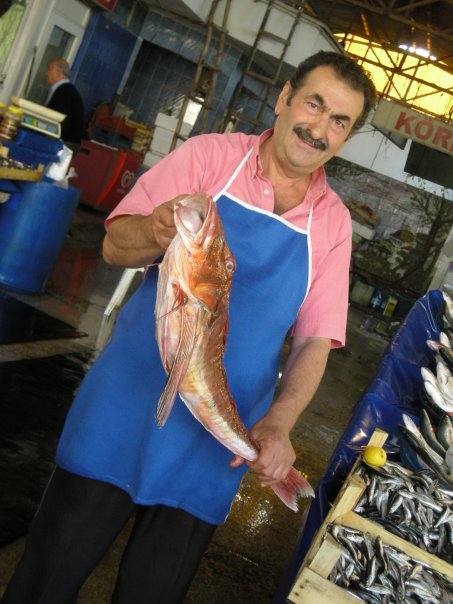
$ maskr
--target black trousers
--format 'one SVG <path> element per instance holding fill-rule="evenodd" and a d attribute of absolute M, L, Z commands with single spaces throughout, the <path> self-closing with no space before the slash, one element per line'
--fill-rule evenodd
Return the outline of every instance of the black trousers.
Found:
<path fill-rule="evenodd" d="M 182 602 L 216 527 L 181 510 L 164 506 L 137 506 L 126 492 L 110 484 L 81 477 L 56 468 L 44 495 L 43 500 L 31 525 L 24 553 L 2 599 L 0 604 L 75 604 L 80 588 L 131 516 L 135 513 L 135 522 L 122 559 L 112 600 L 113 604 L 176 604 Z"/>

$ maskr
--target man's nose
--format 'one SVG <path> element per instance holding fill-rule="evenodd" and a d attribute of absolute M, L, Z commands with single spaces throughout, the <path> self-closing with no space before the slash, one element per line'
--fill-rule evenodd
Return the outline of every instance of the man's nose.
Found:
<path fill-rule="evenodd" d="M 329 122 L 329 115 L 326 113 L 321 113 L 314 118 L 310 121 L 309 130 L 312 138 L 325 141 L 327 137 L 327 133 Z"/>

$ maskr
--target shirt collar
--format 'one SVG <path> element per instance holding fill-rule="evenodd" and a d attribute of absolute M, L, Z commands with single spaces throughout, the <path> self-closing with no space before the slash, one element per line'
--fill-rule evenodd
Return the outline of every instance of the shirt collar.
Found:
<path fill-rule="evenodd" d="M 254 139 L 253 148 L 252 154 L 250 160 L 250 165 L 251 173 L 252 177 L 260 176 L 262 173 L 262 167 L 260 158 L 259 153 L 260 145 L 272 135 L 273 130 L 272 128 L 266 130 Z"/>
<path fill-rule="evenodd" d="M 311 175 L 311 181 L 305 197 L 308 201 L 315 203 L 323 196 L 326 194 L 327 187 L 326 174 L 323 166 L 319 166 Z"/>
<path fill-rule="evenodd" d="M 50 94 L 51 94 L 58 88 L 62 85 L 70 82 L 71 81 L 67 78 L 65 79 L 59 80 L 59 81 L 53 84 L 50 88 Z"/>
<path fill-rule="evenodd" d="M 311 174 L 311 181 L 304 200 L 315 203 L 323 196 L 325 195 L 327 188 L 327 182 L 324 168 L 321 166 Z M 266 130 L 256 138 L 253 144 L 253 151 L 250 160 L 250 166 L 253 178 L 262 174 L 262 168 L 259 153 L 260 145 L 273 134 L 273 129 L 271 128 Z"/>

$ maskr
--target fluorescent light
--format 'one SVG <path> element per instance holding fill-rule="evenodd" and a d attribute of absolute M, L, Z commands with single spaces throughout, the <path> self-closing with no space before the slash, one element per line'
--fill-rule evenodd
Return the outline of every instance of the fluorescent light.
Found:
<path fill-rule="evenodd" d="M 405 44 L 400 44 L 399 47 L 401 49 L 416 55 L 424 57 L 434 61 L 438 59 L 437 58 L 436 56 L 430 54 L 428 50 L 421 48 L 413 46 L 409 46 Z"/>

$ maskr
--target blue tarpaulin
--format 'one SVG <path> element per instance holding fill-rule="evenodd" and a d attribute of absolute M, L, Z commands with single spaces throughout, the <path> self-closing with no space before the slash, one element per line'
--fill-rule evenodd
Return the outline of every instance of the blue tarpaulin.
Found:
<path fill-rule="evenodd" d="M 418 417 L 420 408 L 419 397 L 423 384 L 420 368 L 424 366 L 433 367 L 434 353 L 425 342 L 429 339 L 439 340 L 441 328 L 440 318 L 443 310 L 443 296 L 439 290 L 433 290 L 418 300 L 409 312 L 381 358 L 373 379 L 355 406 L 350 420 L 331 458 L 327 469 L 315 490 L 315 497 L 310 505 L 299 539 L 276 598 L 274 604 L 285 602 L 298 571 L 317 531 L 323 522 L 345 479 L 357 458 L 359 448 L 365 446 L 376 428 L 380 428 L 389 434 L 386 445 L 390 451 L 398 449 L 399 425 L 403 424 L 402 416 L 403 412 Z"/>

